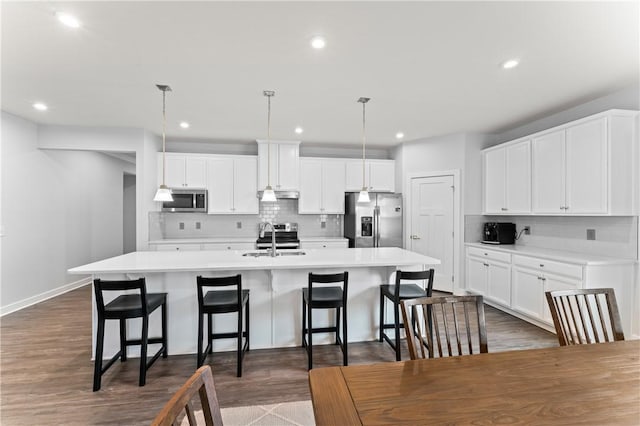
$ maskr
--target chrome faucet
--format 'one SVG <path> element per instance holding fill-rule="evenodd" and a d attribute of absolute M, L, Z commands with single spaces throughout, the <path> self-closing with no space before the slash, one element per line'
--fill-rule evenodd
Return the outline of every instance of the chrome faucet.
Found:
<path fill-rule="evenodd" d="M 261 227 L 260 234 L 260 238 L 264 238 L 265 232 L 268 225 L 271 229 L 272 234 L 271 236 L 272 244 L 271 253 L 271 257 L 276 257 L 276 244 L 275 233 L 276 235 L 275 229 L 272 223 L 270 222 L 265 222 Z"/>

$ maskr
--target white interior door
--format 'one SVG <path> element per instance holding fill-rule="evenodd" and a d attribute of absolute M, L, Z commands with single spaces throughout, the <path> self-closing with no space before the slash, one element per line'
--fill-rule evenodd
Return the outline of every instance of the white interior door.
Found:
<path fill-rule="evenodd" d="M 410 241 L 410 250 L 439 259 L 442 264 L 433 266 L 436 273 L 434 281 L 434 289 L 451 292 L 453 291 L 454 230 L 454 199 L 453 195 L 454 185 L 454 179 L 452 175 L 415 178 L 411 179 L 411 201 L 410 212 L 411 218 Z"/>

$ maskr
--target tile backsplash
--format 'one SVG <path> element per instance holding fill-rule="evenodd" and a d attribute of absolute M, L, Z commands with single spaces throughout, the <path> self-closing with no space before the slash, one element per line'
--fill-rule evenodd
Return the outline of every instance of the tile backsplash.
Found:
<path fill-rule="evenodd" d="M 632 259 L 637 258 L 638 243 L 637 239 L 638 231 L 638 216 L 597 217 L 520 216 L 496 216 L 466 215 L 465 220 L 465 242 L 479 242 L 482 238 L 482 229 L 484 222 L 515 222 L 518 233 L 525 226 L 531 226 L 531 235 L 522 235 L 515 245 L 522 245 L 599 255 Z M 587 239 L 588 229 L 590 234 L 595 233 L 595 240 Z"/>
<path fill-rule="evenodd" d="M 259 215 L 209 215 L 205 213 L 177 213 L 149 212 L 149 241 L 164 239 L 238 237 L 257 237 L 259 223 L 269 221 L 274 222 L 294 222 L 299 224 L 299 237 L 341 237 L 343 233 L 343 215 L 330 214 L 320 215 L 308 214 L 302 215 L 298 214 L 298 200 L 285 199 L 272 203 L 260 203 Z"/>

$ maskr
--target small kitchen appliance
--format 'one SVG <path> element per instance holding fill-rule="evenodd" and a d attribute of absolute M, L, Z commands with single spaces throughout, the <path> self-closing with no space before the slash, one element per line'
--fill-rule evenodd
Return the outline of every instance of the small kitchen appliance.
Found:
<path fill-rule="evenodd" d="M 164 201 L 162 205 L 162 212 L 198 212 L 207 213 L 207 189 L 172 189 L 173 201 Z"/>
<path fill-rule="evenodd" d="M 514 223 L 500 222 L 485 222 L 483 230 L 483 239 L 481 242 L 485 244 L 514 244 L 516 235 L 516 226 Z"/>
<path fill-rule="evenodd" d="M 298 238 L 298 223 L 274 223 L 273 228 L 275 231 L 275 236 L 276 250 L 289 249 L 300 249 L 300 241 Z M 256 242 L 256 249 L 270 249 L 272 246 L 272 232 L 270 227 L 267 227 L 263 236 L 258 238 Z M 262 229 L 265 225 L 265 223 L 259 223 L 259 236 L 262 232 Z"/>

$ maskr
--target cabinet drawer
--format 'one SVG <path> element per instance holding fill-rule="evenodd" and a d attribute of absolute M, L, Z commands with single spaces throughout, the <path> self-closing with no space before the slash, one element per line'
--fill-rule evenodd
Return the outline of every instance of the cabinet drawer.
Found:
<path fill-rule="evenodd" d="M 201 244 L 186 243 L 184 244 L 156 244 L 156 251 L 196 251 L 201 250 Z"/>
<path fill-rule="evenodd" d="M 467 250 L 468 255 L 480 257 L 485 259 L 498 261 L 507 263 L 511 263 L 511 254 L 492 250 L 488 249 L 473 247 L 468 247 Z"/>
<path fill-rule="evenodd" d="M 582 280 L 582 266 L 543 259 L 517 255 L 513 256 L 513 264 L 533 269 L 542 272 L 547 272 L 565 276 L 579 280 Z"/>
<path fill-rule="evenodd" d="M 203 243 L 203 249 L 206 250 L 255 250 L 255 243 L 249 242 L 232 242 L 230 243 Z"/>

